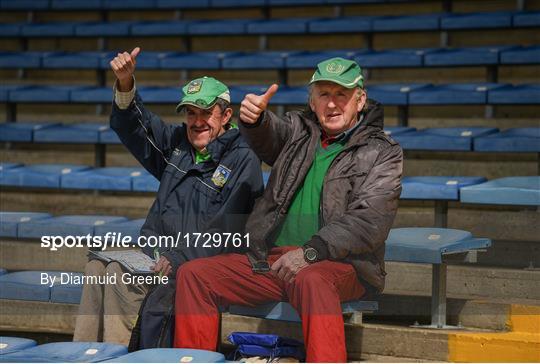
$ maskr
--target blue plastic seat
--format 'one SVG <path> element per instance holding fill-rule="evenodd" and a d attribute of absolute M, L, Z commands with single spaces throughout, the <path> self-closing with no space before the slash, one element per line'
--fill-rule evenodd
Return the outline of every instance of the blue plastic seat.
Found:
<path fill-rule="evenodd" d="M 385 105 L 407 105 L 409 102 L 410 94 L 418 90 L 422 90 L 430 86 L 427 84 L 383 84 L 379 85 L 367 86 L 368 97 L 380 102 Z"/>
<path fill-rule="evenodd" d="M 0 357 L 4 355 L 32 347 L 37 345 L 37 342 L 34 340 L 24 338 L 14 337 L 0 336 Z"/>
<path fill-rule="evenodd" d="M 19 0 L 15 1 L 3 0 L 0 3 L 0 8 L 7 10 L 21 10 L 25 11 L 36 10 L 44 10 L 49 9 L 49 0 Z"/>
<path fill-rule="evenodd" d="M 253 21 L 249 19 L 229 19 L 225 20 L 215 20 L 199 21 L 195 21 L 189 24 L 188 29 L 188 33 L 194 35 L 214 35 L 237 34 L 245 34 L 247 25 Z"/>
<path fill-rule="evenodd" d="M 155 6 L 155 0 L 108 0 L 103 2 L 103 8 L 111 10 L 126 9 L 153 9 Z"/>
<path fill-rule="evenodd" d="M 474 150 L 482 152 L 540 152 L 540 127 L 531 127 L 527 128 L 514 128 L 503 131 L 499 133 L 476 138 L 474 140 Z"/>
<path fill-rule="evenodd" d="M 372 30 L 377 32 L 392 31 L 426 30 L 438 30 L 441 16 L 440 14 L 423 14 L 419 15 L 391 16 L 382 17 L 374 19 L 372 25 Z"/>
<path fill-rule="evenodd" d="M 302 34 L 307 32 L 307 25 L 310 18 L 290 18 L 288 19 L 278 19 L 260 20 L 254 21 L 248 24 L 246 28 L 247 34 Z"/>
<path fill-rule="evenodd" d="M 308 92 L 307 87 L 280 87 L 277 92 L 273 97 L 270 102 L 271 104 L 282 105 L 306 105 L 308 101 Z"/>
<path fill-rule="evenodd" d="M 58 123 L 46 123 L 32 122 L 30 123 L 18 122 L 15 123 L 4 123 L 0 124 L 0 141 L 11 142 L 29 142 L 33 141 L 33 137 L 35 132 L 40 130 L 44 130 L 53 127 L 62 125 Z"/>
<path fill-rule="evenodd" d="M 515 49 L 515 47 L 505 46 L 492 46 L 490 47 L 462 48 L 452 49 L 443 49 L 427 54 L 424 58 L 424 64 L 427 66 L 448 66 L 471 65 L 497 65 L 499 62 L 499 54 L 507 50 Z"/>
<path fill-rule="evenodd" d="M 30 23 L 23 25 L 20 32 L 22 36 L 33 37 L 71 37 L 75 35 L 75 27 L 81 24 L 77 22 L 48 22 L 46 23 Z"/>
<path fill-rule="evenodd" d="M 7 274 L 0 276 L 0 299 L 35 301 L 50 302 L 51 290 L 50 284 L 41 284 L 41 280 L 42 274 L 46 274 L 52 277 L 56 277 L 55 284 L 59 284 L 62 272 L 52 271 L 21 271 Z M 0 360 L 2 360 L 4 356 L 0 356 Z"/>
<path fill-rule="evenodd" d="M 99 68 L 103 57 L 112 57 L 116 56 L 116 53 L 108 52 L 88 52 L 70 53 L 60 52 L 43 57 L 43 68 L 64 69 L 94 69 Z"/>
<path fill-rule="evenodd" d="M 115 131 L 111 129 L 106 129 L 108 130 L 100 131 L 99 138 L 99 143 L 104 144 L 121 144 L 121 142 L 118 136 Z"/>
<path fill-rule="evenodd" d="M 354 58 L 358 51 L 350 50 L 337 50 L 333 51 L 311 51 L 299 52 L 291 54 L 287 57 L 285 62 L 286 68 L 291 69 L 311 69 L 316 67 L 318 63 L 324 60 L 335 57 L 340 57 L 350 59 Z"/>
<path fill-rule="evenodd" d="M 376 51 L 361 53 L 357 54 L 355 58 L 359 65 L 366 68 L 402 67 L 421 67 L 426 53 L 433 52 L 429 49 L 402 49 L 400 50 L 396 50 Z"/>
<path fill-rule="evenodd" d="M 472 151 L 473 139 L 477 137 L 492 134 L 497 132 L 498 128 L 480 127 L 454 127 L 452 128 L 429 128 L 399 135 L 395 135 L 394 139 L 399 142 L 402 148 L 411 150 L 454 151 Z"/>
<path fill-rule="evenodd" d="M 0 37 L 16 37 L 21 35 L 22 27 L 26 24 L 24 23 L 0 23 Z"/>
<path fill-rule="evenodd" d="M 471 233 L 466 231 L 451 229 L 429 228 L 397 228 L 391 230 L 386 242 L 385 260 L 412 263 L 419 263 L 442 264 L 445 255 L 479 249 L 483 249 L 489 247 L 492 242 L 488 239 L 483 239 L 473 238 Z"/>
<path fill-rule="evenodd" d="M 497 88 L 489 91 L 487 100 L 489 104 L 533 104 L 537 105 L 540 104 L 540 84 L 526 84 L 524 85 L 507 85 L 503 87 Z"/>
<path fill-rule="evenodd" d="M 58 10 L 78 10 L 82 9 L 87 10 L 97 10 L 102 9 L 102 0 L 52 0 L 50 5 L 51 9 Z"/>
<path fill-rule="evenodd" d="M 4 163 L 0 163 L 0 172 L 2 172 L 6 171 L 10 169 L 21 167 L 24 165 L 19 163 L 14 163 L 6 162 Z"/>
<path fill-rule="evenodd" d="M 78 25 L 75 28 L 75 35 L 79 37 L 83 37 L 87 36 L 92 37 L 117 36 L 128 36 L 130 33 L 130 29 L 134 22 L 128 21 L 119 21 L 117 22 L 90 22 Z M 109 2 L 105 2 L 106 5 Z"/>
<path fill-rule="evenodd" d="M 10 85 L 0 84 L 0 101 L 2 102 L 6 102 L 9 100 L 9 96 L 12 91 L 27 89 L 28 87 L 29 86 L 19 85 Z"/>
<path fill-rule="evenodd" d="M 365 16 L 354 16 L 350 17 L 331 18 L 321 19 L 316 19 L 309 22 L 308 27 L 308 31 L 311 33 L 340 33 L 363 32 L 368 32 L 372 30 L 372 25 L 373 21 L 377 17 Z"/>
<path fill-rule="evenodd" d="M 186 0 L 156 0 L 156 4 L 157 8 L 164 8 L 169 9 L 173 8 L 178 9 L 201 8 L 210 8 L 210 0 L 202 0 L 198 1 Z"/>
<path fill-rule="evenodd" d="M 188 33 L 188 25 L 192 22 L 184 20 L 176 20 L 172 21 L 153 21 L 139 22 L 132 25 L 131 30 L 131 35 L 136 36 L 153 36 L 168 35 L 166 36 L 175 35 L 184 35 Z"/>
<path fill-rule="evenodd" d="M 84 274 L 80 273 L 64 272 L 63 279 L 60 284 L 56 284 L 51 288 L 50 297 L 50 302 L 54 303 L 58 303 L 79 304 L 81 299 L 82 293 L 83 285 L 79 283 L 81 278 Z"/>
<path fill-rule="evenodd" d="M 19 225 L 19 238 L 40 238 L 45 235 L 58 236 L 85 236 L 88 234 L 93 235 L 95 227 L 109 223 L 127 221 L 126 217 L 112 216 L 84 215 L 68 215 L 42 219 Z"/>
<path fill-rule="evenodd" d="M 131 236 L 131 242 L 136 243 L 138 238 L 140 234 L 140 231 L 146 219 L 138 219 L 134 220 L 118 222 L 101 225 L 95 227 L 95 235 L 98 236 L 105 237 L 107 233 L 116 233 L 116 239 L 121 239 L 125 236 Z"/>
<path fill-rule="evenodd" d="M 407 133 L 411 132 L 416 131 L 416 128 L 412 127 L 404 127 L 398 126 L 394 127 L 390 126 L 391 127 L 386 126 L 384 129 L 385 134 L 391 136 Z"/>
<path fill-rule="evenodd" d="M 482 183 L 486 181 L 486 178 L 482 177 L 443 176 L 421 176 L 417 177 L 404 177 L 402 180 L 402 191 L 399 199 L 409 200 L 450 200 L 459 201 L 459 192 L 461 187 Z"/>
<path fill-rule="evenodd" d="M 486 104 L 489 91 L 504 87 L 504 84 L 486 83 L 478 83 L 476 84 L 462 84 L 434 85 L 421 89 L 412 91 L 409 96 L 409 104 L 414 105 L 447 105 L 470 104 Z"/>
<path fill-rule="evenodd" d="M 289 6 L 308 5 L 322 5 L 326 3 L 326 0 L 267 0 L 268 5 L 271 6 Z M 218 0 L 213 0 L 216 1 L 220 1 Z"/>
<path fill-rule="evenodd" d="M 232 52 L 204 52 L 192 53 L 186 52 L 188 53 L 174 53 L 160 60 L 160 67 L 164 69 L 217 69 L 221 68 L 221 60 L 224 58 L 236 54 Z"/>
<path fill-rule="evenodd" d="M 82 363 L 87 363 L 100 362 L 116 358 L 123 355 L 127 354 L 127 348 L 122 345 L 109 343 L 77 342 L 57 342 L 40 345 L 7 355 L 0 356 L 0 362 L 59 362 Z"/>
<path fill-rule="evenodd" d="M 262 173 L 264 186 L 265 186 L 265 188 L 268 183 L 270 175 L 270 172 L 266 171 L 262 171 L 264 172 Z"/>
<path fill-rule="evenodd" d="M 3 268 L 0 268 L 0 276 L 6 274 L 7 274 L 7 270 Z"/>
<path fill-rule="evenodd" d="M 51 217 L 51 215 L 47 213 L 25 212 L 0 212 L 0 236 L 5 237 L 18 237 L 18 226 L 21 224 L 27 223 L 30 221 Z"/>
<path fill-rule="evenodd" d="M 74 103 L 110 103 L 113 98 L 113 91 L 111 87 L 101 87 L 86 87 L 78 89 L 73 90 L 70 94 L 70 101 Z"/>
<path fill-rule="evenodd" d="M 225 362 L 225 358 L 223 354 L 204 350 L 189 349 L 159 348 L 157 349 L 149 349 L 139 350 L 116 358 L 108 361 L 109 362 L 122 363 L 153 363 L 157 362 L 164 363 L 183 363 L 187 362 L 192 363 L 220 363 Z"/>
<path fill-rule="evenodd" d="M 527 11 L 525 12 L 521 12 L 514 14 L 513 19 L 513 27 L 536 27 L 540 26 L 540 11 Z"/>
<path fill-rule="evenodd" d="M 62 176 L 61 181 L 61 188 L 82 189 L 89 189 L 113 191 L 132 191 L 132 181 L 136 178 L 146 173 L 143 168 L 117 167 L 108 167 L 106 168 L 99 168 L 77 172 Z"/>
<path fill-rule="evenodd" d="M 265 6 L 267 1 L 268 0 L 251 0 L 247 1 L 243 0 L 210 0 L 210 7 L 213 8 L 232 7 L 230 8 L 236 7 L 234 8 L 241 7 L 246 7 Z"/>
<path fill-rule="evenodd" d="M 175 104 L 179 102 L 182 96 L 181 88 L 173 87 L 142 87 L 137 90 L 145 103 Z M 173 107 L 173 105 L 170 106 Z"/>
<path fill-rule="evenodd" d="M 42 59 L 45 55 L 50 54 L 50 52 L 0 52 L 0 68 L 26 68 L 24 69 L 32 68 L 36 69 L 41 67 Z"/>
<path fill-rule="evenodd" d="M 87 166 L 64 164 L 41 164 L 37 165 L 29 165 L 17 168 L 4 170 L 0 176 L 0 185 L 7 186 L 28 187 L 60 188 L 60 181 L 62 176 L 75 172 L 89 169 L 91 167 Z"/>
<path fill-rule="evenodd" d="M 295 322 L 301 322 L 300 317 L 295 309 L 287 302 L 272 302 L 254 307 L 233 305 L 229 307 L 229 313 L 239 315 L 262 318 L 271 320 L 275 320 Z M 355 311 L 375 311 L 379 308 L 377 302 L 357 300 L 342 303 L 342 313 L 351 313 Z"/>
<path fill-rule="evenodd" d="M 540 206 L 540 176 L 528 176 L 524 177 L 521 176 L 517 177 L 508 177 L 491 180 L 482 184 L 461 188 L 461 203 L 490 204 L 515 205 L 521 205 Z"/>
<path fill-rule="evenodd" d="M 34 141 L 37 142 L 62 143 L 99 143 L 99 136 L 100 132 L 110 129 L 108 125 L 101 123 L 81 123 L 79 124 L 71 124 L 54 126 L 34 131 Z"/>
<path fill-rule="evenodd" d="M 500 55 L 500 64 L 536 64 L 540 63 L 540 46 L 529 46 L 527 47 L 512 48 L 508 50 L 502 51 Z"/>
<path fill-rule="evenodd" d="M 469 29 L 492 28 L 508 28 L 512 27 L 512 12 L 489 12 L 486 13 L 447 14 L 441 18 L 441 29 L 455 30 L 458 29 Z"/>
<path fill-rule="evenodd" d="M 9 101 L 13 102 L 26 103 L 53 102 L 68 103 L 70 100 L 70 95 L 72 91 L 84 89 L 86 87 L 76 86 L 63 86 L 31 86 L 13 90 L 9 92 Z"/>
<path fill-rule="evenodd" d="M 222 69 L 281 69 L 285 68 L 286 59 L 290 56 L 299 53 L 297 52 L 275 51 L 268 52 L 247 53 L 233 54 L 222 59 Z"/>
<path fill-rule="evenodd" d="M 159 188 L 160 183 L 154 176 L 149 173 L 145 173 L 133 180 L 133 186 L 132 184 L 133 191 L 148 192 L 157 192 Z"/>

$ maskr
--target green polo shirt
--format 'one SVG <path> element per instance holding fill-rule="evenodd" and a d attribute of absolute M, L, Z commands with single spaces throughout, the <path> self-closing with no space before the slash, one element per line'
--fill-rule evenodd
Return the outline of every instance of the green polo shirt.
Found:
<path fill-rule="evenodd" d="M 296 192 L 281 230 L 275 242 L 275 246 L 301 246 L 311 239 L 313 235 L 319 231 L 320 227 L 319 215 L 321 194 L 325 175 L 333 160 L 344 148 L 344 143 L 341 141 L 330 144 L 325 150 L 319 143 L 314 160 L 308 172 L 301 188 Z"/>

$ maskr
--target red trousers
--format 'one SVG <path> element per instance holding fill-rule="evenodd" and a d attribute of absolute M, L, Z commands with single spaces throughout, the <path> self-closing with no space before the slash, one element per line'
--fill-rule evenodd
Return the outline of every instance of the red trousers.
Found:
<path fill-rule="evenodd" d="M 287 301 L 298 311 L 301 318 L 308 362 L 343 362 L 347 361 L 344 326 L 340 302 L 362 298 L 366 289 L 358 282 L 354 268 L 350 264 L 328 261 L 317 262 L 306 267 L 298 273 L 292 283 L 284 282 L 270 273 L 262 274 L 253 273 L 246 255 L 238 254 L 226 254 L 194 260 L 184 264 L 177 272 L 176 309 L 174 346 L 180 348 L 191 348 L 215 351 L 218 343 L 219 307 L 226 307 L 231 304 L 253 306 L 273 301 Z M 283 254 L 299 247 L 283 247 L 271 249 L 268 260 L 271 265 Z"/>

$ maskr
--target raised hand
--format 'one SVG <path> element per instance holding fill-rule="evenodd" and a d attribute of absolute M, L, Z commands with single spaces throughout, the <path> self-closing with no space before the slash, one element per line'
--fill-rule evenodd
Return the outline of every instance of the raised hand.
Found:
<path fill-rule="evenodd" d="M 136 62 L 136 58 L 140 52 L 140 47 L 136 47 L 130 53 L 126 52 L 120 53 L 109 63 L 114 73 L 118 80 L 118 90 L 124 92 L 130 91 L 133 87 L 133 76 L 135 69 Z"/>
<path fill-rule="evenodd" d="M 268 104 L 271 98 L 274 96 L 278 89 L 278 84 L 272 84 L 267 90 L 264 94 L 260 95 L 251 94 L 247 94 L 244 99 L 241 103 L 240 112 L 240 118 L 244 123 L 254 124 L 258 119 L 262 112 L 266 110 Z"/>

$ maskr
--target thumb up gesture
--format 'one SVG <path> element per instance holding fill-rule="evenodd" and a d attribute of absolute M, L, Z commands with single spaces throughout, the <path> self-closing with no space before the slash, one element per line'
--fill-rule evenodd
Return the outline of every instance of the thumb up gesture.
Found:
<path fill-rule="evenodd" d="M 120 53 L 109 63 L 114 73 L 118 80 L 118 90 L 122 92 L 130 91 L 133 87 L 133 76 L 135 69 L 136 62 L 136 58 L 140 52 L 140 48 L 136 47 L 130 53 L 126 52 Z"/>
<path fill-rule="evenodd" d="M 244 122 L 250 124 L 255 124 L 262 112 L 266 110 L 268 104 L 271 98 L 274 96 L 278 89 L 278 84 L 272 84 L 267 90 L 264 94 L 260 95 L 251 94 L 247 94 L 244 99 L 241 103 L 240 112 L 240 119 Z"/>

